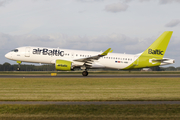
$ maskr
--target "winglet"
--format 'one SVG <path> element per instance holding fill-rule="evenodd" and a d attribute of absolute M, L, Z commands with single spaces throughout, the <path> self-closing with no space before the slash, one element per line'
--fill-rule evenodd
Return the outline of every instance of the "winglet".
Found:
<path fill-rule="evenodd" d="M 110 51 L 108 52 L 111 53 L 114 51 L 112 50 Z"/>
<path fill-rule="evenodd" d="M 100 55 L 106 56 L 104 55 L 106 55 L 110 52 L 111 48 L 108 49 L 104 52 Z"/>

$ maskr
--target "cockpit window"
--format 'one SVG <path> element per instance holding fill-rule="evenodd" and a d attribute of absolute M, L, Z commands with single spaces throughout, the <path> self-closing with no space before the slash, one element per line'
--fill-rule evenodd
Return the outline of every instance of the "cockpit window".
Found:
<path fill-rule="evenodd" d="M 18 52 L 18 49 L 14 49 L 14 50 L 11 51 L 13 52 Z"/>

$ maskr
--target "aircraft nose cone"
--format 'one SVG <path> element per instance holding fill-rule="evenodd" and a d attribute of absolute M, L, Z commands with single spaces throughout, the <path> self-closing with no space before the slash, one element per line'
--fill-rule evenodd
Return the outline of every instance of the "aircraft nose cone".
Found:
<path fill-rule="evenodd" d="M 8 53 L 4 56 L 8 59 L 11 59 L 11 57 L 10 53 Z"/>

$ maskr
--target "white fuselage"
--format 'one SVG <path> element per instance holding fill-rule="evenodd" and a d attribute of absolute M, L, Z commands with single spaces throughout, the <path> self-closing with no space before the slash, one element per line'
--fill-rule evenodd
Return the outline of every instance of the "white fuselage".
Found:
<path fill-rule="evenodd" d="M 102 52 L 85 51 L 77 50 L 62 49 L 56 48 L 37 47 L 30 47 L 26 46 L 28 47 L 23 47 L 15 48 L 19 51 L 12 51 L 6 54 L 6 58 L 16 61 L 17 61 L 36 63 L 55 64 L 55 61 L 60 59 L 61 60 L 65 60 L 73 62 L 74 66 L 83 66 L 84 63 L 82 62 L 77 62 L 73 60 L 95 56 L 102 53 Z M 140 55 L 122 54 L 114 53 L 110 53 L 106 56 L 101 57 L 99 60 L 94 60 L 93 63 L 90 68 L 107 68 L 118 69 L 122 69 L 128 66 L 134 62 L 139 56 Z"/>

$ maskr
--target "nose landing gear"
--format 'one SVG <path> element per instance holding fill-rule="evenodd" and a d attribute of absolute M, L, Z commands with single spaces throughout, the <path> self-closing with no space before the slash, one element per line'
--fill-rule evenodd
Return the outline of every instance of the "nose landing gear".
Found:
<path fill-rule="evenodd" d="M 22 62 L 21 61 L 17 61 L 18 65 L 17 71 L 20 71 L 20 65 Z"/>

